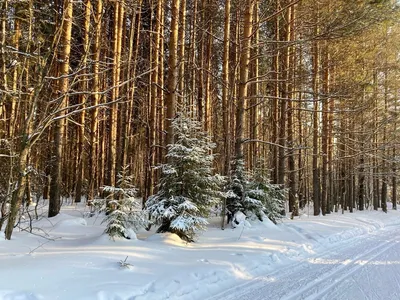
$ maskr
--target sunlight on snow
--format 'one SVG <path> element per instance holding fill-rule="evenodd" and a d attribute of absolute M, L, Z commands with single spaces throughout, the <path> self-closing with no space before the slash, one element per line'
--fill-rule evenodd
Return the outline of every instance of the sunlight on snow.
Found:
<path fill-rule="evenodd" d="M 312 259 L 308 259 L 307 261 L 312 264 L 322 264 L 329 265 L 336 264 L 347 265 L 351 263 L 353 261 L 346 259 L 348 260 L 334 259 L 316 258 L 317 259 L 313 258 Z"/>
<path fill-rule="evenodd" d="M 359 260 L 355 262 L 355 264 L 364 265 L 368 264 L 369 265 L 400 265 L 400 261 L 371 261 Z"/>
<path fill-rule="evenodd" d="M 232 271 L 233 275 L 237 278 L 240 279 L 249 280 L 253 279 L 253 277 L 249 275 L 249 274 L 238 269 L 237 268 L 233 268 Z"/>
<path fill-rule="evenodd" d="M 335 264 L 340 265 L 347 265 L 352 264 L 364 266 L 362 265 L 400 265 L 400 261 L 376 261 L 360 260 L 354 261 L 347 259 L 348 260 L 334 259 L 330 259 L 318 258 L 316 259 L 308 259 L 308 262 L 312 264 L 331 265 Z"/>

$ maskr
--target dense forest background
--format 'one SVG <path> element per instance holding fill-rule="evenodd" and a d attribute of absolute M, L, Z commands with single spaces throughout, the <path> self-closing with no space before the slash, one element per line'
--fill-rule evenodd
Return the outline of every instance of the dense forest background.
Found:
<path fill-rule="evenodd" d="M 326 214 L 339 208 L 346 210 L 373 208 L 386 210 L 386 201 L 391 200 L 396 209 L 397 193 L 398 148 L 400 31 L 397 2 L 385 0 L 116 0 L 0 0 L 0 184 L 1 226 L 8 217 L 8 239 L 22 203 L 31 201 L 32 196 L 49 199 L 49 217 L 58 214 L 63 199 L 73 198 L 75 202 L 96 198 L 105 186 L 117 186 L 117 174 L 129 174 L 144 201 L 154 193 L 161 173 L 153 167 L 165 162 L 166 146 L 174 142 L 172 122 L 181 112 L 198 120 L 216 145 L 215 172 L 229 176 L 235 171 L 235 160 L 242 159 L 248 172 L 261 172 L 274 183 L 288 189 L 288 209 L 296 215 L 298 208 L 313 201 L 314 214 Z"/>

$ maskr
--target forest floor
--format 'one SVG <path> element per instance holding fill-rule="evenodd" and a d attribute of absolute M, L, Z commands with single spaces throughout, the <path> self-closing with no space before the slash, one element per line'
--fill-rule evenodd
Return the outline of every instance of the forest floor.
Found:
<path fill-rule="evenodd" d="M 113 241 L 103 234 L 104 228 L 100 218 L 87 216 L 87 206 L 63 206 L 61 214 L 53 218 L 40 218 L 32 224 L 34 234 L 16 228 L 11 242 L 0 238 L 0 300 L 13 300 L 59 299 L 68 300 L 151 300 L 166 299 L 199 300 L 208 299 L 212 300 L 313 299 L 400 299 L 400 212 L 391 210 L 386 214 L 381 211 L 372 211 L 335 213 L 325 216 L 307 216 L 307 210 L 293 220 L 285 219 L 276 226 L 270 222 L 248 222 L 239 228 L 219 230 L 220 218 L 211 218 L 208 230 L 201 235 L 196 243 L 186 244 L 173 234 L 154 234 L 154 230 L 139 232 L 138 239 Z M 29 222 L 25 221 L 23 228 L 28 228 Z"/>

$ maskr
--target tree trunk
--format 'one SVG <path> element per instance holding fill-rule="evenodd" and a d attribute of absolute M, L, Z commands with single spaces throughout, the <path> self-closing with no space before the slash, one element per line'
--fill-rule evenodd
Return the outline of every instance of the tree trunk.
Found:
<path fill-rule="evenodd" d="M 248 82 L 251 47 L 252 26 L 253 14 L 254 0 L 246 0 L 246 5 L 244 19 L 244 27 L 241 42 L 240 68 L 239 81 L 239 91 L 238 98 L 236 106 L 236 127 L 235 134 L 236 132 L 235 143 L 235 155 L 237 160 L 243 159 L 243 138 L 244 116 L 245 100 L 246 102 L 247 94 Z"/>
<path fill-rule="evenodd" d="M 224 142 L 224 175 L 229 177 L 230 169 L 230 154 L 231 150 L 230 147 L 231 143 L 230 130 L 230 110 L 229 91 L 230 87 L 229 72 L 229 61 L 230 39 L 230 17 L 231 1 L 227 0 L 225 2 L 225 9 L 224 32 L 224 48 L 223 52 L 222 73 L 223 80 L 222 87 L 222 100 L 223 120 Z M 224 196 L 223 200 L 222 215 L 222 220 L 221 227 L 223 230 L 225 226 L 226 204 L 226 199 Z"/>
<path fill-rule="evenodd" d="M 292 212 L 292 216 L 298 216 L 299 214 L 298 192 L 296 178 L 295 162 L 294 143 L 294 121 L 293 123 L 294 115 L 293 117 L 294 109 L 293 100 L 294 96 L 293 89 L 296 83 L 295 80 L 295 55 L 294 48 L 295 47 L 291 46 L 288 51 L 289 60 L 288 67 L 288 100 L 287 123 L 287 137 L 289 150 L 288 157 L 288 167 L 289 171 L 288 175 L 289 183 L 289 211 Z M 295 7 L 291 6 L 288 10 L 288 27 L 287 29 L 289 33 L 288 37 L 290 42 L 294 41 L 294 33 Z"/>
<path fill-rule="evenodd" d="M 180 0 L 172 0 L 171 5 L 172 9 L 171 16 L 171 24 L 169 42 L 169 52 L 168 67 L 167 84 L 166 107 L 166 123 L 165 127 L 167 132 L 166 145 L 173 144 L 174 142 L 174 130 L 171 124 L 176 115 L 177 92 L 178 84 L 179 69 L 177 56 L 178 42 L 179 22 L 179 18 Z"/>
<path fill-rule="evenodd" d="M 313 173 L 312 171 L 313 185 L 313 195 L 314 211 L 314 215 L 319 215 L 320 213 L 321 200 L 320 197 L 320 188 L 319 165 L 318 161 L 319 151 L 319 142 L 318 144 L 319 136 L 319 105 L 319 101 L 318 97 L 319 93 L 319 84 L 318 80 L 319 64 L 319 50 L 318 41 L 314 41 L 313 44 L 313 93 L 314 108 L 313 117 L 313 148 L 312 165 Z"/>
<path fill-rule="evenodd" d="M 272 97 L 273 97 L 272 101 L 272 142 L 278 145 L 279 112 L 278 114 L 279 104 L 278 98 L 280 94 L 279 91 L 279 75 L 280 47 L 279 43 L 280 37 L 280 18 L 276 16 L 275 21 L 275 38 L 276 42 L 274 46 L 274 55 L 272 61 L 273 82 Z M 272 148 L 271 166 L 272 172 L 271 177 L 272 183 L 279 183 L 278 175 L 279 177 L 278 164 L 279 158 L 278 153 L 279 149 L 274 145 Z M 280 7 L 280 0 L 276 0 L 276 11 L 279 11 Z"/>
<path fill-rule="evenodd" d="M 117 135 L 118 113 L 118 103 L 120 95 L 120 87 L 119 89 L 121 70 L 121 58 L 123 23 L 124 11 L 124 7 L 121 3 L 117 1 L 114 6 L 114 20 L 113 43 L 113 58 L 112 81 L 111 101 L 114 102 L 110 105 L 109 124 L 109 144 L 108 155 L 109 169 L 107 182 L 109 186 L 116 186 L 116 177 L 119 170 L 117 169 L 118 165 L 117 155 Z"/>
<path fill-rule="evenodd" d="M 85 161 L 84 147 L 85 139 L 85 127 L 86 111 L 82 110 L 79 117 L 78 138 L 78 143 L 76 152 L 77 154 L 77 161 L 76 178 L 77 180 L 75 190 L 75 203 L 81 202 L 83 183 L 84 179 Z M 90 29 L 91 0 L 85 0 L 85 4 L 84 39 L 84 55 L 82 60 L 82 64 L 83 74 L 87 73 L 87 61 L 89 53 L 90 45 L 89 35 Z M 82 90 L 85 94 L 88 88 L 87 82 L 87 78 L 84 74 L 83 76 L 81 87 Z M 81 108 L 85 107 L 88 98 L 86 94 L 80 95 L 80 100 Z"/>
<path fill-rule="evenodd" d="M 71 48 L 71 38 L 73 9 L 73 0 L 64 0 L 64 7 L 61 42 L 62 48 L 60 55 L 60 70 L 59 89 L 62 97 L 58 106 L 60 119 L 55 122 L 54 135 L 55 151 L 53 157 L 51 172 L 50 194 L 49 209 L 48 216 L 51 217 L 55 216 L 59 213 L 61 206 L 61 190 L 62 180 L 61 171 L 63 155 L 65 136 L 66 132 L 65 131 L 66 122 L 64 116 L 66 112 L 65 110 L 68 102 L 69 78 L 68 79 L 69 71 L 69 63 Z"/>
<path fill-rule="evenodd" d="M 180 15 L 180 24 L 178 36 L 179 43 L 179 47 L 178 56 L 181 60 L 179 70 L 179 91 L 181 100 L 180 103 L 182 103 L 186 110 L 188 110 L 189 106 L 188 100 L 186 97 L 185 82 L 185 69 L 186 61 L 185 57 L 186 37 L 186 0 L 181 0 Z"/>
<path fill-rule="evenodd" d="M 286 155 L 285 151 L 287 138 L 286 134 L 288 97 L 289 97 L 288 91 L 289 79 L 289 46 L 285 46 L 282 51 L 281 59 L 280 64 L 280 72 L 281 76 L 279 76 L 280 82 L 277 84 L 280 86 L 281 96 L 279 100 L 279 122 L 277 122 L 279 127 L 278 130 L 278 142 L 279 146 L 278 151 L 278 179 L 277 183 L 284 187 L 285 183 Z M 285 43 L 290 41 L 290 24 L 290 9 L 286 10 L 285 21 L 286 19 L 283 29 L 284 39 Z"/>
<path fill-rule="evenodd" d="M 5 239 L 10 240 L 12 235 L 13 229 L 17 218 L 18 212 L 22 204 L 22 200 L 24 197 L 26 185 L 26 174 L 28 163 L 29 147 L 27 144 L 23 144 L 23 148 L 20 153 L 18 160 L 18 170 L 19 174 L 18 175 L 17 188 L 13 190 L 12 195 L 9 216 L 5 230 Z"/>
<path fill-rule="evenodd" d="M 94 55 L 93 70 L 93 93 L 91 97 L 92 101 L 91 103 L 94 107 L 91 111 L 90 136 L 89 169 L 90 167 L 89 176 L 89 192 L 88 199 L 93 200 L 95 192 L 98 167 L 99 142 L 98 137 L 98 108 L 96 107 L 99 103 L 100 99 L 100 67 L 101 39 L 102 22 L 103 9 L 102 0 L 97 0 L 97 4 L 95 18 L 95 33 L 93 49 L 92 51 Z"/>
<path fill-rule="evenodd" d="M 260 31 L 259 26 L 256 25 L 259 23 L 259 6 L 258 8 L 259 1 L 257 0 L 254 5 L 254 31 L 252 40 L 252 44 L 253 44 L 251 53 L 252 59 L 251 72 L 252 70 L 251 89 L 251 93 L 250 110 L 249 127 L 250 139 L 254 141 L 258 139 L 258 129 L 259 125 L 258 118 L 259 114 L 261 114 L 260 110 L 260 106 L 257 102 L 259 101 L 260 89 L 261 84 L 259 79 L 260 71 L 259 63 L 260 49 L 259 45 L 260 35 Z M 251 142 L 249 146 L 249 152 L 248 150 L 249 158 L 249 170 L 254 170 L 257 165 L 257 162 L 260 162 L 260 157 L 258 149 L 259 142 Z"/>
<path fill-rule="evenodd" d="M 393 159 L 392 167 L 392 208 L 393 210 L 397 210 L 397 169 L 395 158 L 397 153 L 396 148 L 397 147 L 393 146 L 392 151 L 392 161 Z M 397 121 L 393 122 L 393 132 L 396 132 L 397 128 Z M 397 115 L 398 110 L 397 109 L 397 101 L 394 102 L 394 106 L 395 114 Z M 396 94 L 399 95 L 399 93 Z"/>
<path fill-rule="evenodd" d="M 323 67 L 323 90 L 322 111 L 322 142 L 321 140 L 322 148 L 322 165 L 321 188 L 321 204 L 322 214 L 325 215 L 327 214 L 329 209 L 328 204 L 328 141 L 328 132 L 329 126 L 328 122 L 329 106 L 329 94 L 330 92 L 329 87 L 330 83 L 329 64 L 330 59 L 327 41 L 324 48 Z"/>

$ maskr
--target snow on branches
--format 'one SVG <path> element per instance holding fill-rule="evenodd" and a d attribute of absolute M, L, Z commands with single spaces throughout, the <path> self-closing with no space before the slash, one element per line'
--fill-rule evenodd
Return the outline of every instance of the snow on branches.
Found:
<path fill-rule="evenodd" d="M 284 210 L 285 192 L 279 185 L 271 184 L 267 178 L 259 170 L 255 170 L 253 174 L 245 172 L 244 164 L 244 160 L 235 160 L 233 163 L 232 173 L 231 178 L 227 185 L 226 190 L 227 207 L 229 215 L 233 217 L 236 213 L 241 212 L 248 216 L 253 215 L 257 216 L 262 221 L 265 215 L 273 222 L 275 223 L 283 217 L 282 213 Z"/>
<path fill-rule="evenodd" d="M 175 143 L 168 145 L 167 163 L 160 166 L 162 175 L 158 187 L 158 192 L 147 199 L 146 208 L 155 222 L 160 225 L 157 232 L 170 232 L 175 233 L 183 239 L 192 243 L 197 232 L 205 229 L 209 213 L 212 206 L 218 203 L 222 195 L 220 188 L 224 178 L 218 175 L 213 175 L 212 165 L 214 157 L 211 153 L 215 146 L 205 132 L 203 132 L 199 122 L 181 114 L 174 119 L 172 123 Z"/>
<path fill-rule="evenodd" d="M 146 228 L 149 223 L 146 213 L 142 208 L 141 199 L 136 197 L 137 191 L 135 187 L 131 183 L 133 178 L 126 175 L 126 168 L 124 168 L 122 172 L 118 175 L 118 187 L 108 186 L 103 186 L 103 193 L 109 195 L 104 199 L 96 199 L 93 204 L 97 211 L 106 213 L 103 223 L 107 224 L 105 231 L 112 239 L 119 238 L 133 238 L 132 230 L 135 232 L 142 228 Z"/>

